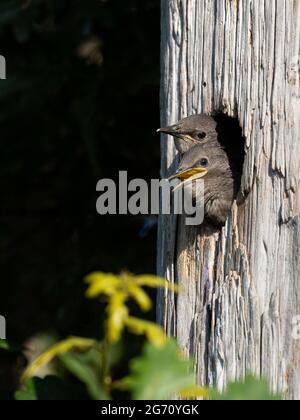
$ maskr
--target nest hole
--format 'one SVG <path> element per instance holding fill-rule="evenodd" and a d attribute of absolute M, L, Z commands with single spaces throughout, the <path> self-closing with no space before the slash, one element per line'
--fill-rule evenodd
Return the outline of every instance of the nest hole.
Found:
<path fill-rule="evenodd" d="M 241 188 L 241 181 L 242 177 L 245 158 L 245 138 L 243 135 L 241 126 L 238 119 L 234 118 L 222 113 L 214 115 L 214 118 L 217 123 L 218 140 L 227 153 L 231 168 L 234 176 L 235 184 L 235 197 L 236 199 Z"/>

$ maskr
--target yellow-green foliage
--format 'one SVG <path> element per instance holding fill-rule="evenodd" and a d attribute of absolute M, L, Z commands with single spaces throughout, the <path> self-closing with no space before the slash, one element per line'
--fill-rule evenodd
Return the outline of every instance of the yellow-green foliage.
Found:
<path fill-rule="evenodd" d="M 107 337 L 110 342 L 117 342 L 120 338 L 124 329 L 127 328 L 134 334 L 145 334 L 150 342 L 155 345 L 160 346 L 164 344 L 166 339 L 163 331 L 156 324 L 129 316 L 129 310 L 127 303 L 129 299 L 133 299 L 144 313 L 148 311 L 152 308 L 152 302 L 149 296 L 142 287 L 158 288 L 163 287 L 171 287 L 174 291 L 176 286 L 172 286 L 164 280 L 152 275 L 135 276 L 126 272 L 121 273 L 120 275 L 108 274 L 97 272 L 89 275 L 86 280 L 89 286 L 86 295 L 89 298 L 97 298 L 104 295 L 107 299 L 108 303 L 107 308 Z"/>
<path fill-rule="evenodd" d="M 75 376 L 85 384 L 92 399 L 110 398 L 110 391 L 118 388 L 131 392 L 134 399 L 167 399 L 173 394 L 181 394 L 186 398 L 198 396 L 204 397 L 208 395 L 207 391 L 196 386 L 190 362 L 182 357 L 175 341 L 168 339 L 161 327 L 152 322 L 131 316 L 128 304 L 131 299 L 137 303 L 142 312 L 148 312 L 152 307 L 152 302 L 144 287 L 156 288 L 165 287 L 177 292 L 177 286 L 169 284 L 163 279 L 150 275 L 135 276 L 126 272 L 116 275 L 98 272 L 88 275 L 85 280 L 88 285 L 86 296 L 91 299 L 105 298 L 107 303 L 106 312 L 107 316 L 106 323 L 105 336 L 102 342 L 91 339 L 76 337 L 69 338 L 51 347 L 38 357 L 25 371 L 22 378 L 24 383 L 27 383 L 27 389 L 17 393 L 17 399 L 24 399 L 24 395 L 31 399 L 35 399 L 35 381 L 30 379 L 44 366 L 57 358 Z M 109 354 L 114 344 L 121 340 L 123 331 L 126 327 L 134 335 L 145 335 L 146 339 L 145 351 L 141 357 L 131 361 L 131 374 L 122 380 L 113 381 L 109 369 Z"/>
<path fill-rule="evenodd" d="M 64 368 L 85 385 L 91 399 L 97 400 L 110 399 L 114 390 L 125 391 L 130 394 L 132 399 L 155 400 L 165 400 L 177 395 L 185 399 L 197 398 L 206 399 L 280 399 L 280 396 L 272 396 L 269 391 L 267 382 L 248 377 L 245 383 L 230 384 L 226 392 L 222 395 L 216 391 L 202 388 L 195 384 L 192 361 L 183 357 L 175 340 L 167 338 L 164 332 L 157 324 L 131 316 L 128 304 L 130 300 L 135 301 L 143 312 L 149 311 L 153 303 L 143 287 L 159 288 L 165 287 L 177 292 L 177 288 L 164 280 L 154 276 L 135 276 L 125 272 L 118 275 L 97 272 L 88 276 L 85 280 L 88 285 L 86 296 L 91 299 L 105 298 L 107 304 L 105 336 L 102 341 L 77 337 L 71 337 L 51 347 L 38 357 L 25 371 L 23 375 L 23 388 L 16 393 L 16 399 L 23 400 L 39 400 L 40 395 L 54 390 L 54 395 L 61 384 L 58 377 L 49 377 L 44 380 L 34 377 L 42 367 L 56 359 Z M 128 377 L 115 380 L 112 373 L 113 360 L 116 347 L 121 340 L 125 328 L 135 335 L 145 335 L 146 340 L 143 352 L 140 356 L 131 360 Z"/>

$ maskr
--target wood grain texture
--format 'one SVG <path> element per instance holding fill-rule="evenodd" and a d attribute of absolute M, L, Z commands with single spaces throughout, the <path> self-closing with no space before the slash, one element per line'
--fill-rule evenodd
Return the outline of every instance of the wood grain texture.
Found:
<path fill-rule="evenodd" d="M 158 295 L 158 319 L 170 335 L 176 335 L 184 352 L 195 357 L 195 369 L 199 383 L 219 386 L 222 390 L 228 380 L 243 377 L 247 371 L 269 376 L 274 390 L 283 390 L 287 398 L 300 400 L 300 341 L 292 338 L 293 318 L 300 314 L 300 113 L 299 65 L 300 47 L 300 0 L 161 0 L 162 14 L 162 39 L 161 50 L 162 72 L 161 110 L 163 126 L 191 114 L 219 111 L 238 118 L 246 138 L 246 156 L 242 181 L 243 202 L 234 204 L 231 216 L 222 232 L 210 232 L 201 228 L 186 227 L 182 217 L 161 216 L 159 226 L 158 251 L 158 274 L 181 286 L 183 292 L 177 297 L 165 290 Z M 167 176 L 177 159 L 173 142 L 162 136 L 162 153 L 161 176 Z"/>

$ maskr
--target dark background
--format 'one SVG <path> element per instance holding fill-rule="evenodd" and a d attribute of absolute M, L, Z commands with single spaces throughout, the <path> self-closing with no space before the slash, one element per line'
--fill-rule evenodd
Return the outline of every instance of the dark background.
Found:
<path fill-rule="evenodd" d="M 155 273 L 156 227 L 145 234 L 144 226 L 147 222 L 142 217 L 122 216 L 98 216 L 95 209 L 97 195 L 95 187 L 100 178 L 117 178 L 120 170 L 129 170 L 129 178 L 137 177 L 147 179 L 159 177 L 159 139 L 154 133 L 159 124 L 159 0 L 2 0 L 0 6 L 0 52 L 7 60 L 7 80 L 0 80 L 0 177 L 1 195 L 0 218 L 0 255 L 1 269 L 0 314 L 7 318 L 7 332 L 9 340 L 19 345 L 37 333 L 49 331 L 61 338 L 69 335 L 98 336 L 101 313 L 98 305 L 84 299 L 83 276 L 94 270 L 117 272 L 127 269 L 135 273 Z M 15 386 L 13 379 L 18 361 L 13 356 L 0 362 L 0 399 L 11 395 Z"/>

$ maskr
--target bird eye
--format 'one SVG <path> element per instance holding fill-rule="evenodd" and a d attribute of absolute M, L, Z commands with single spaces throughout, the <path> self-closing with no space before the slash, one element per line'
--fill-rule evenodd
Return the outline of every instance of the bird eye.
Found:
<path fill-rule="evenodd" d="M 200 165 L 203 167 L 207 167 L 209 163 L 208 159 L 206 158 L 202 158 L 200 161 Z"/>
<path fill-rule="evenodd" d="M 205 139 L 207 135 L 205 132 L 201 132 L 197 134 L 197 137 L 201 140 Z"/>

